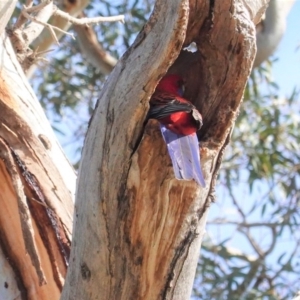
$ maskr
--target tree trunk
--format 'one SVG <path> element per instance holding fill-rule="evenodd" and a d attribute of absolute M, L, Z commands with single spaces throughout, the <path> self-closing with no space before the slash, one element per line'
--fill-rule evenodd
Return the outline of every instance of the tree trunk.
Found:
<path fill-rule="evenodd" d="M 73 242 L 69 270 L 61 299 L 189 299 L 205 224 L 207 209 L 213 196 L 215 181 L 224 149 L 230 138 L 230 134 L 242 99 L 244 88 L 250 72 L 255 54 L 255 27 L 266 7 L 268 0 L 245 1 L 239 0 L 208 1 L 204 0 L 180 0 L 168 1 L 158 0 L 150 19 L 132 46 L 118 63 L 103 89 L 88 130 L 79 174 Z M 174 178 L 170 160 L 156 121 L 151 121 L 144 125 L 149 100 L 159 80 L 172 64 L 169 72 L 181 74 L 187 82 L 186 98 L 192 101 L 203 114 L 204 125 L 200 132 L 202 165 L 206 182 L 206 188 L 200 188 L 194 181 L 179 181 Z M 198 47 L 196 53 L 181 51 L 183 46 L 187 46 L 194 41 Z"/>
<path fill-rule="evenodd" d="M 40 300 L 49 299 L 58 299 L 61 292 L 68 264 L 71 237 L 73 210 L 73 199 L 76 176 L 73 169 L 62 152 L 49 123 L 17 60 L 9 39 L 1 26 L 0 51 L 1 62 L 0 67 L 0 184 L 1 188 L 0 199 L 0 299 L 36 299 Z"/>

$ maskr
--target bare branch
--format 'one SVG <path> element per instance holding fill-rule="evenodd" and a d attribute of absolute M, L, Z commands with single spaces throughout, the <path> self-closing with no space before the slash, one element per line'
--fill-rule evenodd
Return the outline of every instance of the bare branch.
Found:
<path fill-rule="evenodd" d="M 23 6 L 22 14 L 23 18 L 20 17 L 12 30 L 7 30 L 7 32 L 13 45 L 15 51 L 17 55 L 18 60 L 22 67 L 25 73 L 31 65 L 39 58 L 35 55 L 38 53 L 29 48 L 29 46 L 41 33 L 47 23 L 46 23 L 53 14 L 53 1 L 48 0 L 34 7 L 29 7 Z M 27 19 L 32 21 L 24 30 L 23 26 Z M 36 16 L 32 16 L 28 13 L 35 11 Z M 29 0 L 29 6 L 31 3 Z M 51 29 L 49 28 L 49 29 L 51 33 Z M 53 28 L 52 31 L 53 34 Z"/>
<path fill-rule="evenodd" d="M 61 3 L 64 8 L 64 11 L 75 17 L 89 4 L 90 0 L 73 1 L 63 0 L 59 2 L 61 2 Z M 47 31 L 45 31 L 47 30 L 43 31 L 39 37 L 39 39 L 34 41 L 31 47 L 35 49 L 36 49 L 38 46 L 40 51 L 45 51 L 49 49 L 53 42 L 53 38 L 49 35 Z M 60 28 L 66 31 L 68 31 L 69 27 L 70 27 L 71 23 L 70 23 L 64 19 L 57 16 L 53 16 L 49 22 L 50 24 Z M 59 32 L 58 31 L 57 36 L 57 37 L 59 41 L 63 34 Z M 34 70 L 34 65 L 32 69 L 31 67 L 27 75 L 28 77 L 29 73 L 33 74 Z"/>
<path fill-rule="evenodd" d="M 258 272 L 261 265 L 261 259 L 257 259 L 251 266 L 249 270 L 248 274 L 245 278 L 243 282 L 238 286 L 236 290 L 233 291 L 234 295 L 239 295 L 242 298 L 247 290 L 253 279 L 254 279 Z M 234 297 L 232 294 L 228 294 L 228 299 L 234 299 Z"/>
<path fill-rule="evenodd" d="M 254 63 L 253 67 L 257 67 L 264 61 L 274 52 L 278 45 L 285 31 L 286 27 L 286 19 L 289 12 L 295 0 L 290 1 L 271 1 L 267 10 L 265 18 L 261 23 L 258 29 L 257 34 L 257 54 Z"/>
<path fill-rule="evenodd" d="M 52 0 L 48 0 L 41 3 L 33 7 L 32 8 L 33 2 L 32 0 L 27 0 L 25 5 L 27 13 L 36 12 L 40 11 L 46 6 L 52 2 Z M 14 26 L 14 30 L 22 27 L 25 23 L 27 19 L 22 13 L 21 13 L 18 18 Z"/>
<path fill-rule="evenodd" d="M 232 199 L 232 201 L 234 205 L 237 209 L 241 216 L 244 222 L 245 222 L 246 218 L 246 216 L 242 209 L 238 203 L 238 202 L 235 197 L 231 188 L 227 189 L 229 190 L 229 193 Z M 228 186 L 230 186 L 229 184 Z"/>
<path fill-rule="evenodd" d="M 77 34 L 76 38 L 78 42 L 82 53 L 91 64 L 98 69 L 102 73 L 108 75 L 112 70 L 117 63 L 117 59 L 104 50 L 98 40 L 95 32 L 92 27 L 78 25 L 74 25 L 74 29 Z M 84 16 L 82 12 L 79 16 Z"/>
<path fill-rule="evenodd" d="M 264 252 L 264 257 L 265 257 L 272 252 L 276 245 L 276 243 L 277 233 L 276 228 L 272 227 L 269 229 L 271 229 L 272 237 L 272 241 L 269 247 L 270 248 L 265 251 Z"/>
<path fill-rule="evenodd" d="M 65 12 L 64 12 L 56 7 L 55 6 L 53 15 L 56 16 L 58 16 L 64 19 L 73 24 L 80 25 L 87 25 L 88 27 L 88 24 L 97 24 L 101 22 L 115 22 L 119 21 L 123 23 L 125 22 L 124 19 L 125 18 L 124 15 L 122 15 L 103 17 L 103 16 L 91 18 L 77 18 L 73 17 L 69 14 Z"/>
<path fill-rule="evenodd" d="M 34 8 L 28 8 L 24 5 L 21 13 L 24 18 L 19 18 L 17 22 L 14 27 L 13 32 L 21 42 L 24 49 L 18 49 L 23 51 L 27 49 L 30 43 L 38 37 L 42 31 L 46 23 L 52 15 L 53 11 L 53 2 L 51 1 L 46 2 L 48 3 L 44 2 L 40 5 L 35 7 L 37 14 L 34 16 L 29 15 L 28 11 L 32 10 Z M 24 31 L 22 27 L 26 20 L 28 19 L 35 23 L 30 23 Z"/>
<path fill-rule="evenodd" d="M 257 253 L 260 257 L 261 258 L 263 258 L 265 256 L 263 251 L 260 247 L 256 242 L 255 240 L 250 233 L 250 231 L 249 230 L 243 231 L 245 230 L 238 229 L 238 231 L 244 234 L 247 238 L 249 242 L 253 248 Z"/>
<path fill-rule="evenodd" d="M 59 45 L 59 43 L 54 31 L 54 29 L 58 31 L 68 35 L 75 39 L 74 35 L 71 33 L 67 32 L 63 30 L 58 27 L 51 25 L 45 22 L 40 20 L 39 18 L 35 17 L 32 16 L 28 14 L 25 5 L 22 13 L 25 17 L 33 22 L 41 25 L 47 28 L 50 32 L 53 38 L 58 45 Z M 50 17 L 52 15 L 51 13 Z M 34 39 L 36 38 L 35 36 Z"/>
<path fill-rule="evenodd" d="M 226 219 L 214 219 L 216 220 L 207 222 L 207 224 L 212 225 L 217 225 L 221 224 L 226 225 L 236 225 L 236 226 L 249 228 L 254 227 L 263 227 L 261 226 L 273 228 L 284 225 L 285 223 L 281 222 L 272 223 L 264 222 L 253 222 L 251 223 L 230 221 Z M 291 225 L 290 224 L 286 223 L 287 225 Z"/>
<path fill-rule="evenodd" d="M 225 259 L 228 259 L 228 257 L 233 257 L 252 263 L 257 261 L 257 257 L 253 255 L 248 255 L 244 253 L 240 250 L 232 247 L 227 247 L 223 245 L 211 245 L 203 244 L 203 248 L 205 248 L 209 251 L 216 253 Z"/>
<path fill-rule="evenodd" d="M 81 39 L 81 50 L 86 53 L 88 49 L 91 54 L 86 56 L 90 59 L 91 63 L 101 70 L 106 74 L 110 73 L 117 61 L 116 59 L 105 52 L 98 43 L 95 35 L 92 30 L 88 31 L 88 24 L 97 24 L 101 22 L 115 22 L 117 21 L 124 22 L 124 15 L 113 16 L 109 17 L 81 18 L 76 18 L 54 6 L 52 0 L 46 0 L 36 6 L 32 6 L 33 4 L 32 0 L 29 0 L 25 3 L 29 6 L 24 5 L 21 14 L 16 23 L 13 30 L 10 32 L 10 36 L 19 59 L 25 72 L 39 59 L 36 51 L 34 52 L 28 47 L 41 33 L 44 28 L 47 28 L 50 32 L 52 39 L 59 45 L 59 36 L 66 34 L 75 39 L 73 33 L 70 33 L 60 27 L 47 23 L 51 16 L 58 17 L 77 26 L 77 31 Z M 26 20 L 30 20 L 31 24 L 25 29 L 23 28 Z M 57 37 L 55 31 L 59 33 Z M 84 27 L 84 29 L 79 27 L 79 26 Z"/>

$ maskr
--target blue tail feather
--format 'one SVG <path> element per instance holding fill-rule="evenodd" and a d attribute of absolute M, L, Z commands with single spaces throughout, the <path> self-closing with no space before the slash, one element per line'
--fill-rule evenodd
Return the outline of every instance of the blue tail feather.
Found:
<path fill-rule="evenodd" d="M 164 139 L 167 145 L 168 151 L 171 158 L 176 179 L 180 179 L 189 180 L 194 179 L 197 183 L 203 187 L 205 187 L 205 182 L 201 168 L 199 147 L 198 144 L 198 139 L 196 134 L 186 135 L 180 135 L 173 132 L 168 129 L 163 125 L 161 125 L 161 131 Z"/>

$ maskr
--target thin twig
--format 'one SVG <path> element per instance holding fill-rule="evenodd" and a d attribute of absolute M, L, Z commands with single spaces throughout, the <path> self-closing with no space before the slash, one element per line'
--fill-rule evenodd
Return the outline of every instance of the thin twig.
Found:
<path fill-rule="evenodd" d="M 227 189 L 229 190 L 229 193 L 231 197 L 232 201 L 234 205 L 235 206 L 242 217 L 243 221 L 246 222 L 245 219 L 246 221 L 246 216 L 242 209 L 238 203 L 238 202 L 235 197 L 231 188 Z"/>
<path fill-rule="evenodd" d="M 59 45 L 59 42 L 55 34 L 54 29 L 65 34 L 71 36 L 75 41 L 75 38 L 73 34 L 65 31 L 61 29 L 60 28 L 49 24 L 42 21 L 38 20 L 34 17 L 33 17 L 27 13 L 27 9 L 24 5 L 24 8 L 22 12 L 23 15 L 31 21 L 44 26 L 45 27 L 49 30 L 53 38 L 58 45 Z"/>
<path fill-rule="evenodd" d="M 276 228 L 273 227 L 269 229 L 271 229 L 272 236 L 271 234 L 272 238 L 272 239 L 271 243 L 269 247 L 269 249 L 265 250 L 264 253 L 264 257 L 267 257 L 274 249 L 276 245 L 277 237 L 277 233 Z"/>
<path fill-rule="evenodd" d="M 261 226 L 273 228 L 285 225 L 290 225 L 286 222 L 279 222 L 279 221 L 275 223 L 261 222 L 253 222 L 251 223 L 232 221 L 225 219 L 214 219 L 216 220 L 206 222 L 209 225 L 221 225 L 219 224 L 226 225 L 236 225 L 236 226 L 249 228 L 256 227 L 263 227 Z M 297 226 L 299 225 L 297 224 L 292 224 L 292 225 Z"/>
<path fill-rule="evenodd" d="M 54 15 L 62 18 L 73 24 L 84 26 L 82 25 L 88 26 L 88 24 L 97 24 L 101 22 L 114 22 L 119 21 L 124 23 L 124 15 L 111 16 L 107 17 L 83 18 L 76 18 L 71 16 L 67 13 L 62 11 L 55 6 L 54 5 L 53 14 Z M 28 7 L 23 5 L 22 15 L 26 18 L 32 21 L 45 27 L 50 31 L 51 35 L 55 42 L 59 45 L 59 42 L 55 33 L 54 30 L 70 36 L 75 40 L 74 34 L 66 31 L 60 28 L 37 19 L 36 17 L 30 15 L 30 13 L 40 11 L 48 4 L 52 1 L 48 0 L 40 4 L 33 7 Z M 20 26 L 20 22 L 17 22 L 16 26 Z"/>
<path fill-rule="evenodd" d="M 264 258 L 265 256 L 264 252 L 255 240 L 250 233 L 249 229 L 247 230 L 238 229 L 238 231 L 245 235 L 253 249 L 254 249 L 259 256 L 260 258 Z"/>
<path fill-rule="evenodd" d="M 73 24 L 78 25 L 84 25 L 88 26 L 88 24 L 97 24 L 103 22 L 115 22 L 119 21 L 123 23 L 125 22 L 124 15 L 122 15 L 103 17 L 103 16 L 91 18 L 77 18 L 73 17 L 67 13 L 62 11 L 56 7 L 55 6 L 53 15 L 56 16 L 58 16 L 64 19 Z"/>
<path fill-rule="evenodd" d="M 21 13 L 18 18 L 14 26 L 14 29 L 20 28 L 26 23 L 27 17 L 26 19 L 22 13 Z M 26 6 L 29 10 L 31 8 L 33 4 L 33 0 L 26 0 Z"/>

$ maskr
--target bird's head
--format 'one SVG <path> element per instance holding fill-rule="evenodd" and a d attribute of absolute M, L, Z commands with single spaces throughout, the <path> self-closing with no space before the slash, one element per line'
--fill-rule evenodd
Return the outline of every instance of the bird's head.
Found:
<path fill-rule="evenodd" d="M 163 77 L 157 86 L 156 90 L 162 92 L 169 92 L 182 97 L 185 89 L 184 82 L 181 76 L 180 76 L 176 74 L 171 74 L 164 77 Z"/>

